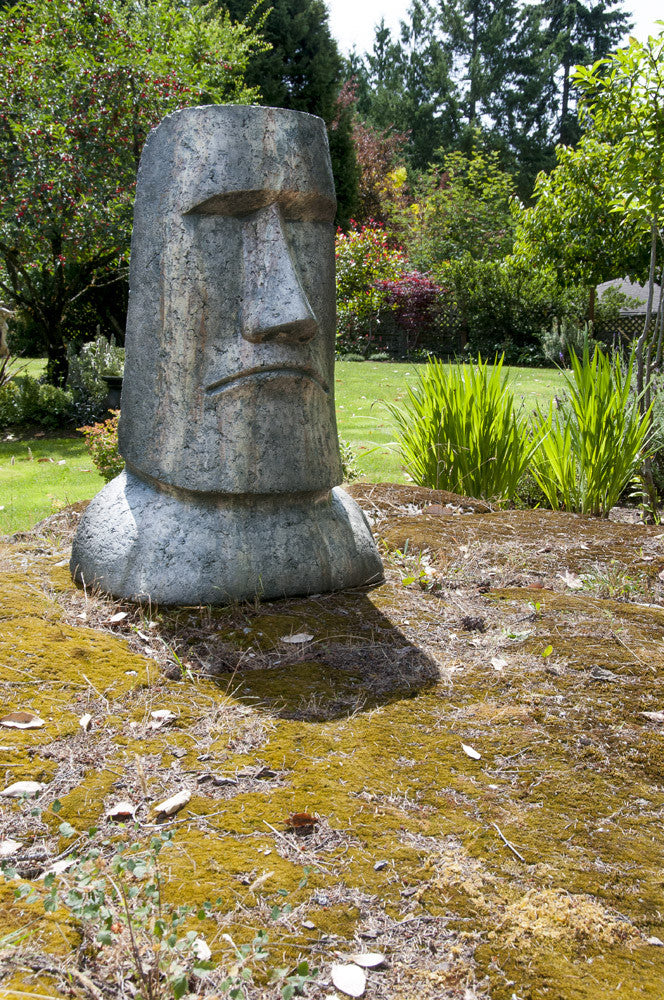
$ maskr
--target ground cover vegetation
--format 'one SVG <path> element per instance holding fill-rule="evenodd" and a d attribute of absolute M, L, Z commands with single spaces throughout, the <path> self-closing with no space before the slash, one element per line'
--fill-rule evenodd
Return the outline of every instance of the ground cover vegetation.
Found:
<path fill-rule="evenodd" d="M 363 971 L 364 995 L 373 1000 L 509 1000 L 516 996 L 656 998 L 661 990 L 661 699 L 664 551 L 659 527 L 545 511 L 491 512 L 487 504 L 424 488 L 367 485 L 351 488 L 371 519 L 384 554 L 386 582 L 370 591 L 224 608 L 164 609 L 119 604 L 73 586 L 66 565 L 76 512 L 66 511 L 0 547 L 4 628 L 0 632 L 1 727 L 5 766 L 1 791 L 32 781 L 16 799 L 3 793 L 0 811 L 1 990 L 54 996 L 223 996 L 260 998 L 333 996 L 340 974 L 358 979 L 358 962 L 379 963 Z"/>

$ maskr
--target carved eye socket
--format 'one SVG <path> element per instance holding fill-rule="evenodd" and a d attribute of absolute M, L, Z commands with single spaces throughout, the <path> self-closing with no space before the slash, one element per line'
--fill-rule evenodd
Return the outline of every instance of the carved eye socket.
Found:
<path fill-rule="evenodd" d="M 205 214 L 241 218 L 273 204 L 278 204 L 286 221 L 305 221 L 330 222 L 334 219 L 336 208 L 335 200 L 316 191 L 274 190 L 261 189 L 233 191 L 217 194 L 192 208 L 186 214 Z"/>

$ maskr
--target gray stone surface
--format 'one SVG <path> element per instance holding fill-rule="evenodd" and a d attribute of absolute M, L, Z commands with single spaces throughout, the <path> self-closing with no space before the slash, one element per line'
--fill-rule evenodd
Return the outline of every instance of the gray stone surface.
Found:
<path fill-rule="evenodd" d="M 119 444 L 128 470 L 99 493 L 84 514 L 73 548 L 71 567 L 75 578 L 119 596 L 175 604 L 222 603 L 232 599 L 307 594 L 372 582 L 382 577 L 382 566 L 365 518 L 352 500 L 335 487 L 342 479 L 334 407 L 334 190 L 323 121 L 302 113 L 260 107 L 213 106 L 187 109 L 169 116 L 148 136 L 139 168 L 130 264 L 130 292 Z"/>
<path fill-rule="evenodd" d="M 271 497 L 250 496 L 231 504 L 224 498 L 171 495 L 127 472 L 110 482 L 90 503 L 73 546 L 72 565 L 77 579 L 88 584 L 100 583 L 106 591 L 136 600 L 170 604 L 221 604 L 255 595 L 268 599 L 336 590 L 380 580 L 383 569 L 362 511 L 340 487 L 314 498 L 308 494 L 284 504 Z"/>
<path fill-rule="evenodd" d="M 169 116 L 148 136 L 139 168 L 131 253 L 130 290 L 120 436 L 121 452 L 135 469 L 161 482 L 192 490 L 237 493 L 303 492 L 327 489 L 341 482 L 333 393 L 333 349 L 335 333 L 334 225 L 335 198 L 324 123 L 314 116 L 277 109 L 240 106 L 211 106 L 185 110 Z"/>

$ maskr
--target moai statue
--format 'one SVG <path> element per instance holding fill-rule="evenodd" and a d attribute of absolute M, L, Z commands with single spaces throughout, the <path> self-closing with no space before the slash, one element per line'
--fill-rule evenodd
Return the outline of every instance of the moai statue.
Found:
<path fill-rule="evenodd" d="M 362 511 L 337 485 L 342 480 L 334 406 L 334 345 L 335 333 L 334 232 L 335 197 L 324 123 L 304 113 L 253 106 L 205 106 L 172 113 L 147 138 L 138 175 L 130 265 L 130 291 L 119 443 L 127 468 L 92 500 L 83 517 L 73 547 L 71 567 L 75 579 L 120 597 L 171 604 L 225 603 L 235 599 L 310 594 L 369 583 L 382 578 L 382 565 Z"/>

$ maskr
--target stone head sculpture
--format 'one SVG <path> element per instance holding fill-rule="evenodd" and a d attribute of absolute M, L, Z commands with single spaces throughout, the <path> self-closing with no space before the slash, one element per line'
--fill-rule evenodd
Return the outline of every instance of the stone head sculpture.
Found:
<path fill-rule="evenodd" d="M 324 123 L 312 116 L 263 107 L 211 106 L 170 115 L 148 138 L 142 158 L 136 200 L 132 250 L 126 362 L 121 421 L 121 449 L 130 467 L 163 483 L 195 491 L 241 494 L 293 493 L 328 489 L 341 481 L 334 407 L 333 367 L 335 326 L 333 221 L 336 205 Z"/>
<path fill-rule="evenodd" d="M 231 598 L 268 597 L 335 589 L 380 578 L 383 569 L 361 510 L 336 485 L 342 480 L 334 406 L 334 217 L 336 205 L 324 122 L 308 114 L 254 106 L 210 106 L 187 109 L 169 116 L 147 137 L 138 175 L 131 254 L 125 366 L 120 425 L 120 447 L 127 469 L 92 501 L 78 530 L 71 561 L 73 575 L 119 596 L 170 603 L 221 603 Z"/>

